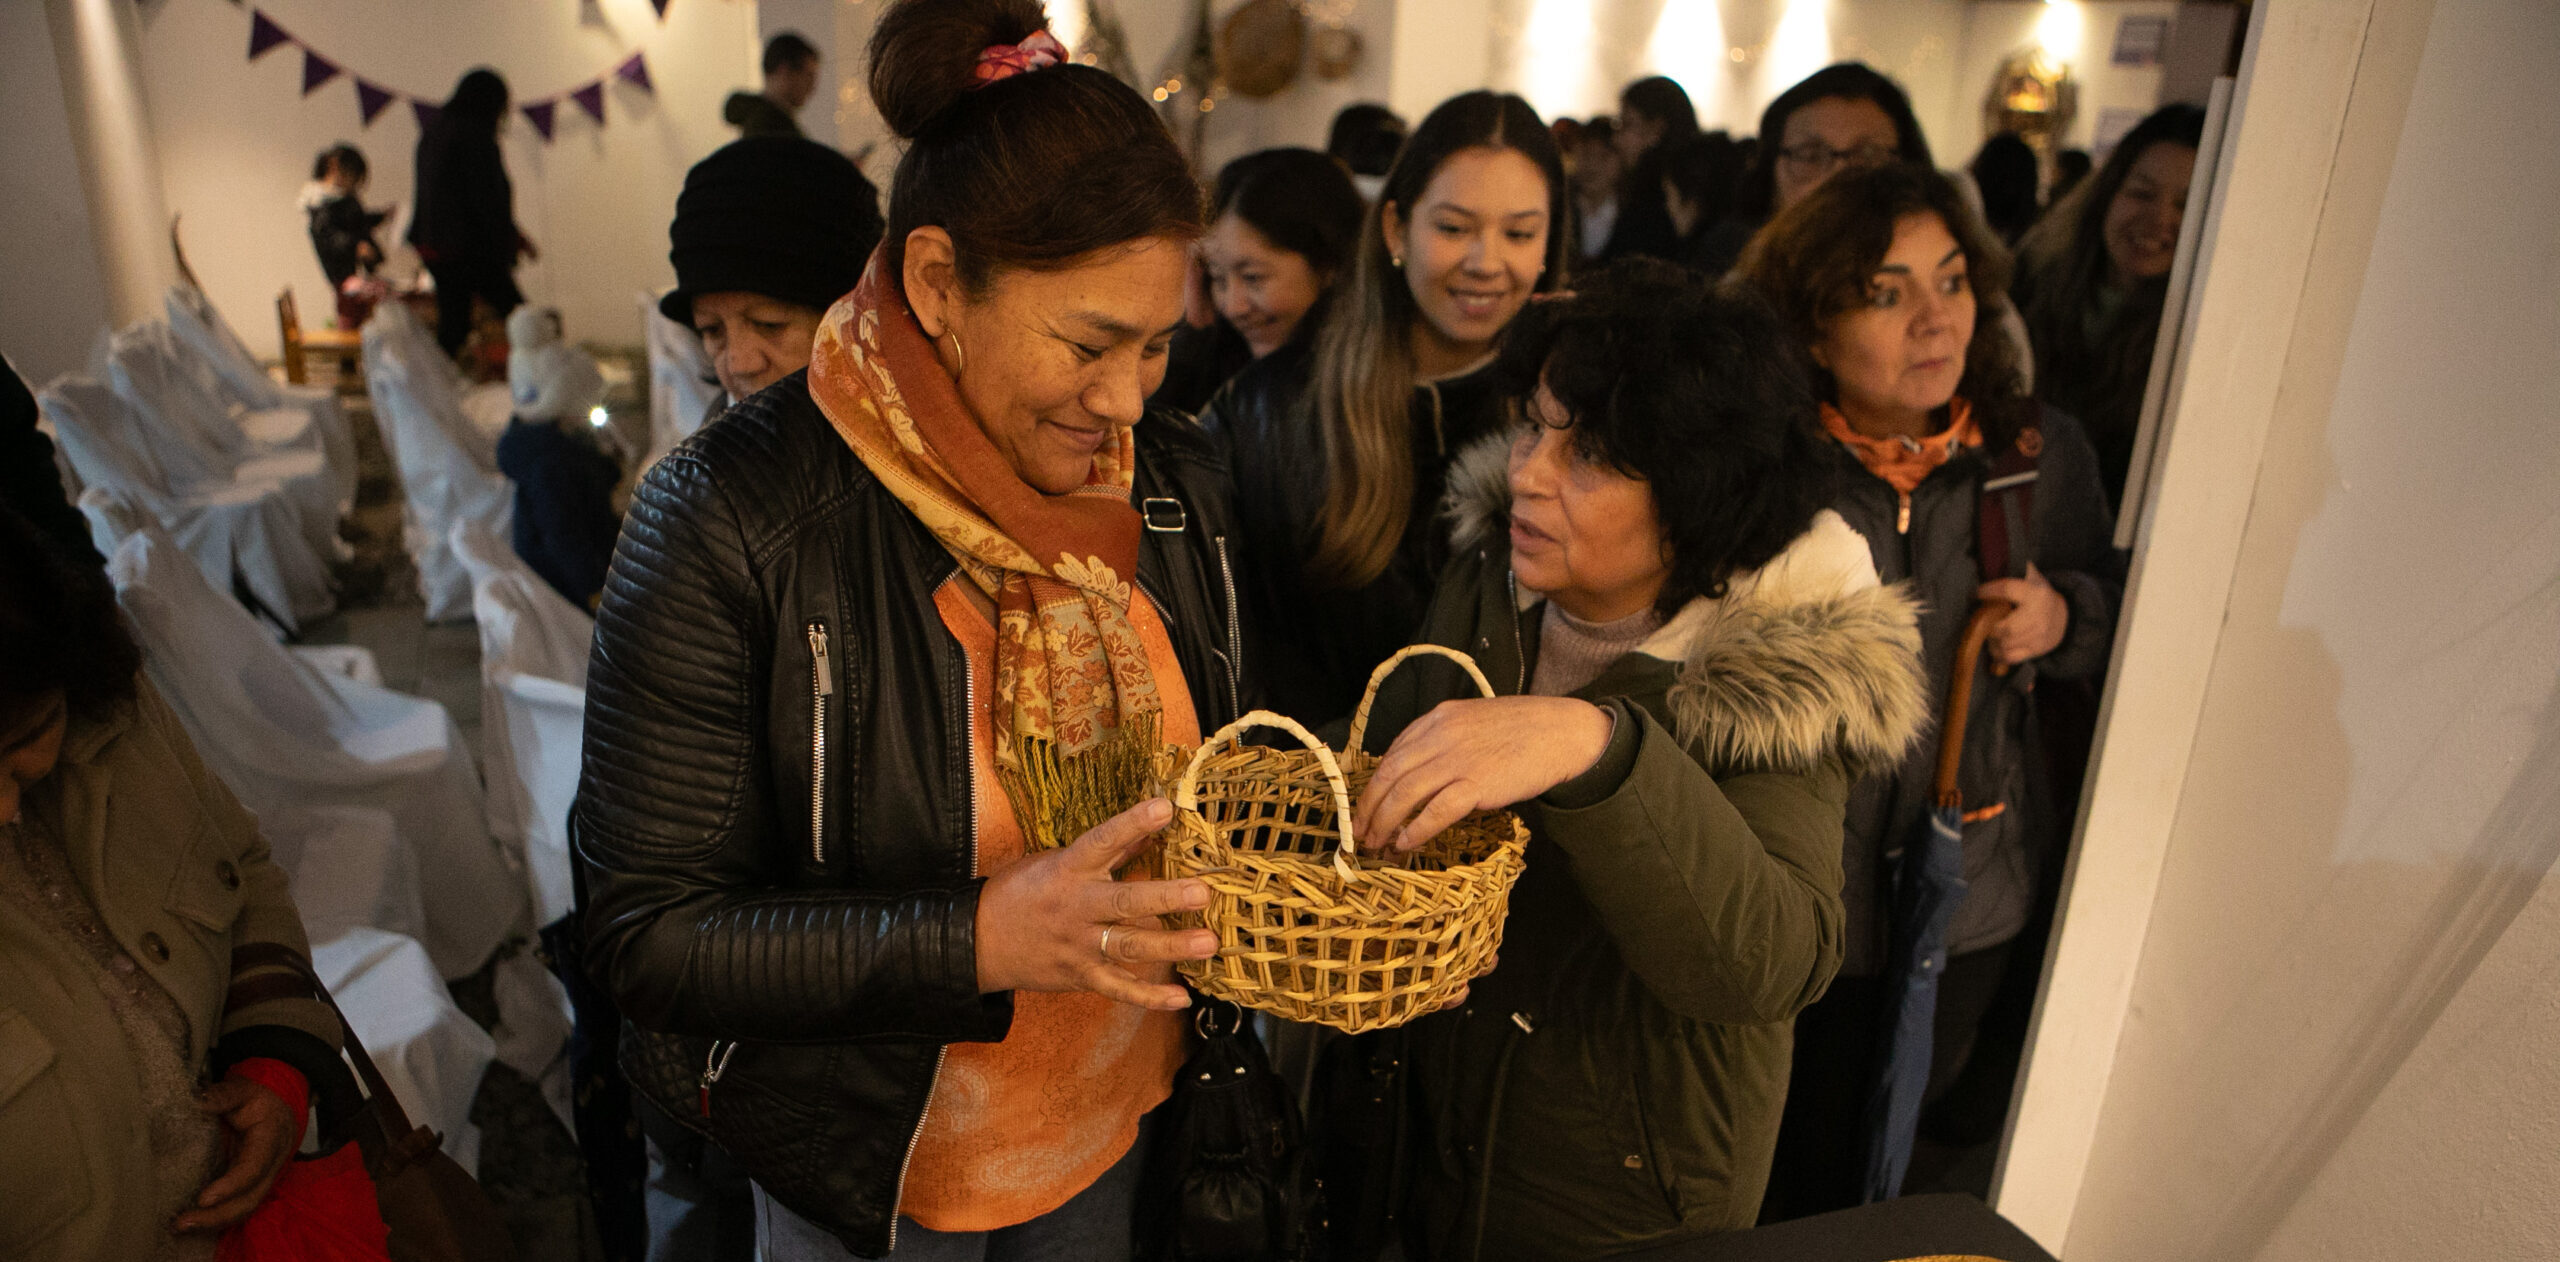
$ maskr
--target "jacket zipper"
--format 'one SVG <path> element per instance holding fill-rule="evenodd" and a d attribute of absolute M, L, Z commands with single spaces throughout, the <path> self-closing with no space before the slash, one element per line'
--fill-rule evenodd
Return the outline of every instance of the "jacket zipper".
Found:
<path fill-rule="evenodd" d="M 1241 630 L 1236 589 L 1230 562 L 1227 538 L 1222 534 L 1212 535 L 1226 602 L 1226 626 L 1228 643 L 1227 668 L 1231 714 L 1240 715 Z"/>
<path fill-rule="evenodd" d="M 889 1228 L 890 1251 L 895 1252 L 898 1212 L 910 1168 L 930 1114 L 932 1097 L 948 1054 L 948 1043 L 938 1047 L 934 1070 L 928 1081 L 926 1099 L 908 1143 L 900 1168 L 891 1209 Z M 964 723 L 965 746 L 974 760 L 975 730 L 979 720 L 976 704 L 974 671 L 963 660 L 965 711 Z M 977 872 L 980 841 L 977 817 L 977 791 L 973 766 L 965 779 L 972 876 Z"/>
<path fill-rule="evenodd" d="M 1514 643 L 1514 654 L 1517 667 L 1517 678 L 1514 695 L 1526 695 L 1527 664 L 1525 654 L 1525 641 L 1521 631 L 1521 612 L 1518 607 L 1518 584 L 1516 571 L 1506 571 L 1506 581 L 1509 598 L 1509 615 L 1508 620 Z"/>
<path fill-rule="evenodd" d="M 731 1057 L 739 1045 L 737 1041 L 714 1040 L 707 1054 L 703 1071 L 698 1080 L 698 1107 L 701 1118 L 707 1122 L 711 1116 L 711 1097 L 713 1088 L 723 1075 Z"/>
<path fill-rule="evenodd" d="M 836 692 L 828 634 L 824 621 L 812 620 L 807 624 L 806 635 L 812 658 L 813 711 L 812 724 L 810 846 L 813 866 L 823 866 L 825 859 L 825 832 L 827 773 L 827 699 Z"/>

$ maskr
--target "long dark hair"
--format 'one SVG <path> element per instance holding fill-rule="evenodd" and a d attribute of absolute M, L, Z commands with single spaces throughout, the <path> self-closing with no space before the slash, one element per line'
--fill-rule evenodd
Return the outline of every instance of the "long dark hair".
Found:
<path fill-rule="evenodd" d="M 14 713 L 59 688 L 74 714 L 90 714 L 134 694 L 142 655 L 119 610 L 113 590 L 102 569 L 73 563 L 57 544 L 12 509 L 0 505 L 0 713 Z"/>
<path fill-rule="evenodd" d="M 1700 132 L 1693 101 L 1675 80 L 1662 76 L 1652 76 L 1629 83 L 1622 91 L 1620 97 L 1621 114 L 1636 114 L 1664 124 L 1656 145 L 1657 149 L 1682 141 Z"/>
<path fill-rule="evenodd" d="M 1053 269 L 1067 266 L 1099 249 L 1152 237 L 1195 239 L 1203 227 L 1200 191 L 1171 135 L 1134 89 L 1091 65 L 1062 64 L 980 84 L 974 76 L 980 54 L 990 46 L 1018 44 L 1047 27 L 1039 0 L 896 0 L 880 16 L 870 46 L 869 92 L 891 132 L 909 143 L 892 182 L 881 259 L 892 277 L 901 275 L 905 240 L 917 228 L 936 225 L 951 234 L 961 284 L 981 293 L 1000 268 Z"/>
<path fill-rule="evenodd" d="M 1788 346 L 1788 333 L 1766 303 L 1748 289 L 1713 290 L 1688 269 L 1657 261 L 1631 258 L 1579 279 L 1571 295 L 1531 305 L 1506 332 L 1497 369 L 1509 394 L 1524 401 L 1542 382 L 1573 420 L 1576 453 L 1648 483 L 1671 559 L 1671 576 L 1657 605 L 1667 615 L 1694 597 L 1721 598 L 1730 579 L 1768 564 L 1807 528 L 1831 495 L 1832 479 L 1801 354 Z"/>
<path fill-rule="evenodd" d="M 1795 111 L 1822 99 L 1866 100 L 1880 107 L 1894 123 L 1898 138 L 1897 156 L 1901 161 L 1928 166 L 1935 162 L 1907 94 L 1895 81 L 1861 62 L 1842 62 L 1823 68 L 1784 91 L 1767 106 L 1760 120 L 1757 151 L 1736 203 L 1737 213 L 1758 224 L 1771 216 L 1775 203 L 1775 169 L 1789 119 Z"/>
<path fill-rule="evenodd" d="M 2106 281 L 2108 265 L 2103 228 L 2108 208 L 2143 155 L 2158 144 L 2176 144 L 2199 149 L 2206 115 L 2200 107 L 2175 102 L 2152 113 L 2125 135 L 2093 177 L 2081 180 L 2019 242 L 2019 272 L 2022 314 L 2041 352 L 2047 336 L 2077 327 L 2097 288 Z M 2165 290 L 2165 278 L 2139 288 Z"/>
<path fill-rule="evenodd" d="M 1774 217 L 1752 240 L 1735 267 L 1731 282 L 1757 291 L 1779 314 L 1821 398 L 1837 402 L 1837 382 L 1809 358 L 1833 321 L 1867 300 L 1872 278 L 1889 251 L 1897 226 L 1907 215 L 1930 214 L 1940 219 L 1963 252 L 1976 307 L 1974 325 L 1956 395 L 1970 403 L 1988 448 L 2002 451 L 2036 416 L 2036 405 L 2026 394 L 2017 348 L 2001 326 L 2010 267 L 2009 254 L 1947 176 L 1925 165 L 1897 164 L 1838 172 L 1802 200 Z"/>
<path fill-rule="evenodd" d="M 1368 213 L 1348 286 L 1319 336 L 1311 386 L 1327 453 L 1328 487 L 1309 575 L 1320 586 L 1347 589 L 1363 586 L 1382 572 L 1398 546 L 1411 508 L 1413 481 L 1409 408 L 1416 377 L 1407 334 L 1420 313 L 1384 235 L 1383 218 L 1388 205 L 1407 217 L 1443 164 L 1460 151 L 1487 146 L 1519 152 L 1539 168 L 1549 188 L 1546 266 L 1534 287 L 1543 292 L 1562 284 L 1570 256 L 1569 190 L 1553 135 L 1529 104 L 1517 96 L 1478 90 L 1453 97 L 1434 109 L 1410 135 L 1386 179 L 1378 205 Z"/>
<path fill-rule="evenodd" d="M 1329 155 L 1305 148 L 1275 148 L 1250 153 L 1230 161 L 1220 171 L 1213 188 L 1208 219 L 1212 224 L 1231 211 L 1274 245 L 1302 256 L 1314 270 L 1337 278 L 1356 247 L 1366 206 L 1344 166 Z"/>
<path fill-rule="evenodd" d="M 1974 158 L 1969 169 L 1981 196 L 1986 221 L 2012 245 L 2036 220 L 2039 209 L 2038 197 L 2039 167 L 2033 149 L 2016 134 L 2003 131 L 1986 140 Z"/>

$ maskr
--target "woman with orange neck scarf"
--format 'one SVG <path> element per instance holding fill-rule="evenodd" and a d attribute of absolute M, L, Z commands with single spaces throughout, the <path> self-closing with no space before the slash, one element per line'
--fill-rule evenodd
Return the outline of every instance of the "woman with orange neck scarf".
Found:
<path fill-rule="evenodd" d="M 1199 193 L 1172 138 L 1133 89 L 1067 58 L 1034 0 L 901 0 L 881 14 L 871 49 L 871 93 L 907 145 L 887 209 L 887 233 L 858 286 L 820 322 L 810 367 L 748 398 L 657 464 L 634 497 L 599 613 L 578 824 L 589 962 L 639 1032 L 621 1056 L 645 1099 L 731 1153 L 755 1180 L 761 1257 L 1125 1258 L 1145 1116 L 1168 1095 L 1187 1021 L 1173 963 L 1211 954 L 1214 935 L 1161 928 L 1157 916 L 1207 905 L 1200 883 L 1146 880 L 1144 857 L 1171 813 L 1136 777 L 1080 812 L 1051 811 L 1022 772 L 1054 756 L 1145 766 L 1159 742 L 1194 743 L 1241 709 L 1231 582 L 1220 575 L 1226 473 L 1187 418 L 1144 412 L 1181 319 L 1184 270 L 1201 229 Z"/>
<path fill-rule="evenodd" d="M 1946 176 L 1916 164 L 1840 172 L 1771 221 L 1744 252 L 1733 279 L 1770 299 L 1810 358 L 1841 481 L 1832 506 L 1865 536 L 1882 579 L 1909 584 L 1922 605 L 1923 654 L 1934 697 L 1943 700 L 1957 671 L 1973 675 L 1958 781 L 1964 807 L 1963 888 L 1946 936 L 1925 1099 L 1941 1099 L 1960 1074 L 2007 965 L 2009 946 L 2031 922 L 2042 876 L 2060 862 L 2069 824 L 2030 793 L 2030 768 L 2037 765 L 2033 691 L 2038 678 L 2087 679 L 2104 670 L 2121 593 L 2121 569 L 2094 455 L 2077 422 L 2024 394 L 2014 341 L 2000 334 L 2009 258 Z M 1888 998 L 1888 860 L 1931 806 L 1936 741 L 1916 745 L 1897 774 L 1864 778 L 1849 798 L 1844 859 L 1847 954 L 1830 992 L 1799 1018 L 1793 1078 L 1763 1219 L 1770 1221 L 1859 1204 L 1870 1135 L 1867 1114 Z M 1966 625 L 1977 603 L 2011 604 L 1978 658 L 1958 661 Z"/>

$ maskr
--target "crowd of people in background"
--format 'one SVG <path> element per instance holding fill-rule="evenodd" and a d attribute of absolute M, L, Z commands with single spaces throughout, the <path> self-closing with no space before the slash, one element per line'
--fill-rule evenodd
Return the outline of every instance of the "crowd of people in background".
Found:
<path fill-rule="evenodd" d="M 576 830 L 580 1110 L 604 1092 L 635 1126 L 581 1125 L 601 1228 L 618 1258 L 1173 1258 L 1159 1231 L 1227 1230 L 1243 1209 L 1152 1199 L 1149 1157 L 1192 1036 L 1173 968 L 1216 943 L 1156 919 L 1205 905 L 1203 886 L 1115 874 L 1171 816 L 1149 800 L 1047 852 L 1002 785 L 1034 744 L 1191 743 L 1257 706 L 1338 736 L 1375 664 L 1416 642 L 1473 653 L 1498 695 L 1419 669 L 1382 695 L 1368 744 L 1383 760 L 1357 806 L 1363 845 L 1412 847 L 1470 809 L 1519 810 L 1534 837 L 1497 966 L 1462 1005 L 1358 1040 L 1264 1028 L 1326 1168 L 1331 1257 L 1587 1257 L 1859 1205 L 1951 1153 L 1996 1136 L 2011 1095 L 2124 582 L 2114 536 L 2204 117 L 2173 103 L 2133 127 L 2095 169 L 2005 132 L 1944 172 L 1901 86 L 1864 63 L 1829 65 L 1771 99 L 1750 136 L 1708 129 L 1672 78 L 1629 83 L 1611 116 L 1546 120 L 1518 95 L 1463 92 L 1410 125 L 1380 105 L 1344 109 L 1325 144 L 1246 153 L 1203 181 L 1137 90 L 1063 55 L 1036 0 L 893 0 L 869 48 L 868 91 L 904 148 L 887 194 L 793 118 L 817 87 L 817 48 L 785 34 L 724 113 L 743 135 L 693 166 L 672 209 L 666 318 L 696 334 L 719 390 L 711 419 L 617 502 L 625 467 L 590 431 L 597 368 L 512 276 L 531 257 L 498 144 L 509 88 L 486 69 L 466 74 L 419 140 L 411 224 L 447 353 L 503 321 L 515 415 L 497 455 L 516 488 L 515 547 L 544 581 L 598 619 Z M 79 1221 L 100 1240 L 183 1201 L 182 1230 L 219 1229 L 263 1195 L 338 1034 L 307 993 L 281 982 L 221 1006 L 244 966 L 197 939 L 308 953 L 253 827 L 175 737 L 88 570 L 1 514 L 0 735 L 10 797 L 0 892 L 46 914 L 5 950 L 81 978 L 59 1019 L 136 1056 L 81 1071 L 167 1143 Z M 211 817 L 231 921 L 163 925 L 193 963 L 183 983 L 119 999 L 120 951 L 93 930 L 134 894 L 63 862 L 85 806 L 63 786 L 129 761 L 150 810 Z M 1921 1052 L 1897 1038 L 1907 845 L 1942 804 L 1935 733 L 1960 720 L 1961 871 Z M 362 152 L 320 153 L 302 208 L 346 322 L 384 298 Z M 1401 1106 L 1326 1108 L 1327 1084 L 1392 1063 Z M 1916 1073 L 1918 1138 L 1878 1123 L 1878 1091 Z M 1399 1169 L 1346 1159 L 1377 1146 L 1355 1127 L 1394 1127 Z M 59 527 L 64 507 L 12 482 L 13 508 Z M 212 1072 L 224 1110 L 189 1113 L 186 1084 Z"/>

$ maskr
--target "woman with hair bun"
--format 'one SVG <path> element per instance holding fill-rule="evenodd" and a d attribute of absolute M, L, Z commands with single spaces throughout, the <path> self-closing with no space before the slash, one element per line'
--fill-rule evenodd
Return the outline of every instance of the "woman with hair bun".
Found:
<path fill-rule="evenodd" d="M 1490 373 L 1496 341 L 1533 295 L 1560 285 L 1569 255 L 1568 187 L 1553 136 L 1528 103 L 1516 96 L 1477 90 L 1437 106 L 1411 134 L 1366 222 L 1349 279 L 1307 356 L 1268 356 L 1241 373 L 1202 411 L 1201 426 L 1226 445 L 1236 478 L 1251 625 L 1276 629 L 1269 643 L 1251 645 L 1273 708 L 1313 725 L 1348 715 L 1372 666 L 1411 641 L 1447 551 L 1431 521 L 1450 461 L 1463 447 L 1506 424 L 1509 407 Z"/>
<path fill-rule="evenodd" d="M 1078 836 L 1009 791 L 1032 756 L 1127 758 L 1216 729 L 1240 710 L 1236 622 L 1221 569 L 1226 471 L 1187 419 L 1143 408 L 1162 376 L 1202 208 L 1183 155 L 1144 100 L 1105 72 L 1071 63 L 1034 0 L 896 0 L 880 16 L 870 51 L 873 101 L 907 148 L 892 186 L 882 247 L 817 329 L 809 370 L 763 388 L 655 465 L 635 495 L 599 611 L 577 829 L 588 898 L 581 927 L 590 967 L 637 1029 L 622 1058 L 643 1098 L 734 1156 L 756 1183 L 758 1251 L 770 1262 L 824 1257 L 1126 1259 L 1145 1116 L 1166 1098 L 1182 1055 L 1187 998 L 1171 967 L 1214 952 L 1213 934 L 1160 928 L 1157 916 L 1207 905 L 1200 883 L 1114 878 L 1172 818 L 1163 800 L 1104 802 L 1120 813 Z"/>

